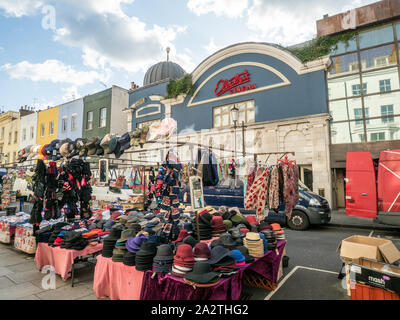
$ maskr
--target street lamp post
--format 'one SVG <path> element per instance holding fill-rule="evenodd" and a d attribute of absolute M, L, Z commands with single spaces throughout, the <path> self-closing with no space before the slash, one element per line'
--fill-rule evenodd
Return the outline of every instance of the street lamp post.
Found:
<path fill-rule="evenodd" d="M 234 105 L 231 109 L 230 111 L 231 113 L 231 117 L 233 121 L 234 127 L 234 160 L 236 163 L 237 153 L 236 136 L 236 132 L 237 126 L 239 109 Z M 235 178 L 234 176 L 235 185 L 236 187 L 236 171 L 235 173 Z"/>

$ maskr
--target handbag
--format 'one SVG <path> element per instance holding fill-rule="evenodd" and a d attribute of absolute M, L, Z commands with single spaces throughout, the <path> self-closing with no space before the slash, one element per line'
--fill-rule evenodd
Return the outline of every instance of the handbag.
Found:
<path fill-rule="evenodd" d="M 124 183 L 125 177 L 119 173 L 118 176 L 118 177 L 116 181 L 115 187 L 120 188 L 118 189 L 122 189 L 124 185 Z"/>
<path fill-rule="evenodd" d="M 133 189 L 134 185 L 135 185 L 133 175 L 131 170 L 130 176 L 129 176 L 127 184 L 130 189 Z"/>
<path fill-rule="evenodd" d="M 142 182 L 142 172 L 139 172 L 140 171 L 138 170 L 135 171 L 135 176 L 133 180 L 134 180 L 133 183 L 132 192 L 135 193 L 143 193 L 144 189 L 144 186 Z M 138 175 L 138 171 L 139 173 Z"/>

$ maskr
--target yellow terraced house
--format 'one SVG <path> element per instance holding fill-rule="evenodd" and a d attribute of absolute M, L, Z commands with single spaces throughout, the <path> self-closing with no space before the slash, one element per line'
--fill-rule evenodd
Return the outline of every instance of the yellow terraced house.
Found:
<path fill-rule="evenodd" d="M 50 144 L 49 143 L 57 138 L 57 131 L 58 119 L 59 107 L 58 106 L 50 108 L 38 112 L 37 123 L 37 130 L 36 143 L 40 145 Z"/>

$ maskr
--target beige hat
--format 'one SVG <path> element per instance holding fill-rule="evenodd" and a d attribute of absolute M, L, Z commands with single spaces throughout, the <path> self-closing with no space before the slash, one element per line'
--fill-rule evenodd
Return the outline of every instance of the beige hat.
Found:
<path fill-rule="evenodd" d="M 111 138 L 111 134 L 108 134 L 104 136 L 100 143 L 100 145 L 104 150 L 104 154 L 108 154 L 109 150 L 109 145 Z"/>
<path fill-rule="evenodd" d="M 69 148 L 68 150 L 69 144 L 70 143 L 64 143 L 60 148 L 60 153 L 62 157 L 68 157 L 69 153 Z"/>

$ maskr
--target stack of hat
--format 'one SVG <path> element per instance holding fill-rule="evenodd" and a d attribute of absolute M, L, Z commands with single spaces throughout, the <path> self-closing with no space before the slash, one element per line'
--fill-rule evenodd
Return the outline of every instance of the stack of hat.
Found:
<path fill-rule="evenodd" d="M 174 259 L 171 273 L 173 276 L 183 278 L 185 274 L 189 273 L 193 270 L 194 262 L 195 262 L 193 252 L 193 248 L 188 244 L 181 244 L 177 249 Z"/>
<path fill-rule="evenodd" d="M 259 258 L 263 257 L 264 255 L 264 250 L 263 241 L 260 236 L 259 233 L 252 232 L 248 232 L 243 240 L 244 246 L 249 250 L 249 254 L 254 257 Z"/>
<path fill-rule="evenodd" d="M 262 238 L 263 244 L 264 252 L 265 254 L 268 250 L 268 241 L 265 236 L 264 233 L 259 232 L 261 233 L 259 233 L 261 240 Z"/>
<path fill-rule="evenodd" d="M 275 250 L 277 243 L 276 237 L 273 231 L 271 230 L 264 230 L 259 233 L 262 234 L 263 234 L 265 238 L 268 242 L 268 250 Z"/>
<path fill-rule="evenodd" d="M 193 249 L 195 246 L 198 242 L 193 236 L 189 235 L 190 236 L 185 237 L 182 242 L 182 244 L 189 244 Z"/>
<path fill-rule="evenodd" d="M 238 248 L 237 246 L 237 250 L 239 250 L 245 258 L 245 262 L 248 263 L 252 263 L 254 261 L 254 257 L 250 255 L 248 250 L 247 248 L 243 246 L 239 246 Z"/>
<path fill-rule="evenodd" d="M 109 258 L 113 256 L 113 251 L 115 247 L 115 245 L 118 239 L 120 239 L 122 231 L 122 226 L 118 225 L 115 225 L 117 226 L 111 228 L 111 231 L 108 237 L 104 238 L 103 243 L 103 248 L 102 253 L 103 257 L 105 257 Z"/>
<path fill-rule="evenodd" d="M 225 248 L 221 246 L 215 246 L 211 251 L 211 256 L 208 262 L 211 266 L 212 270 L 220 274 L 220 276 L 225 277 L 230 276 L 238 272 L 236 265 L 236 262 L 234 258 L 230 257 L 233 253 L 232 251 Z"/>
<path fill-rule="evenodd" d="M 125 239 L 118 239 L 115 245 L 115 247 L 113 251 L 112 261 L 117 262 L 123 262 L 124 258 L 124 254 L 127 252 L 126 245 L 127 240 Z"/>
<path fill-rule="evenodd" d="M 147 237 L 143 234 L 139 234 L 135 237 L 131 237 L 127 240 L 126 245 L 127 252 L 125 252 L 124 257 L 124 264 L 131 266 L 134 266 L 136 262 L 136 252 L 141 249 L 140 248 L 143 242 L 147 241 Z"/>
<path fill-rule="evenodd" d="M 235 249 L 238 244 L 236 242 L 232 237 L 230 233 L 222 233 L 219 238 L 213 241 L 210 246 L 213 248 L 217 246 L 221 246 L 229 250 L 231 250 Z"/>
<path fill-rule="evenodd" d="M 240 250 L 236 249 L 231 251 L 234 252 L 230 255 L 229 256 L 235 259 L 237 268 L 238 267 L 242 267 L 246 264 L 245 257 Z"/>
<path fill-rule="evenodd" d="M 223 220 L 223 222 L 225 226 L 226 230 L 228 230 L 232 228 L 233 226 L 233 225 L 232 221 L 228 220 Z"/>
<path fill-rule="evenodd" d="M 272 223 L 271 225 L 272 229 L 273 230 L 277 240 L 285 240 L 286 238 L 284 232 L 284 230 L 282 230 L 280 224 L 276 223 Z"/>
<path fill-rule="evenodd" d="M 218 273 L 212 271 L 210 265 L 206 262 L 196 262 L 193 268 L 193 271 L 188 273 L 184 275 L 185 283 L 202 287 L 209 287 L 214 286 L 220 282 L 220 278 Z"/>
<path fill-rule="evenodd" d="M 195 261 L 197 262 L 201 262 L 208 261 L 211 255 L 210 249 L 206 243 L 204 243 L 200 242 L 196 244 L 193 251 Z"/>
<path fill-rule="evenodd" d="M 212 238 L 212 231 L 211 222 L 212 218 L 211 214 L 206 210 L 204 210 L 198 213 L 198 224 L 196 220 L 196 228 L 195 232 L 197 237 L 197 230 L 199 230 L 199 231 L 200 240 L 208 240 Z"/>
<path fill-rule="evenodd" d="M 185 229 L 181 229 L 179 233 L 178 238 L 174 241 L 172 241 L 172 243 L 176 243 L 174 244 L 181 242 L 188 236 L 189 236 L 189 234 L 187 230 Z"/>
<path fill-rule="evenodd" d="M 227 231 L 231 234 L 231 236 L 235 241 L 238 245 L 243 245 L 243 238 L 245 237 L 245 233 L 244 233 L 238 228 L 232 228 Z"/>
<path fill-rule="evenodd" d="M 144 242 L 143 242 L 140 248 L 141 249 L 136 252 L 135 262 L 136 268 L 136 270 L 141 271 L 151 270 L 153 265 L 153 259 L 155 256 L 157 252 L 157 248 L 156 243 L 148 241 Z"/>
<path fill-rule="evenodd" d="M 212 216 L 211 224 L 212 230 L 212 236 L 214 237 L 218 237 L 220 234 L 225 232 L 226 230 L 226 226 L 222 217 L 223 216 L 219 216 L 216 215 Z"/>
<path fill-rule="evenodd" d="M 64 239 L 61 243 L 61 248 L 77 250 L 83 250 L 88 245 L 88 241 L 84 239 L 83 240 L 82 234 L 81 232 L 71 231 L 69 232 L 68 232 L 64 235 Z"/>
<path fill-rule="evenodd" d="M 153 259 L 153 272 L 163 273 L 167 273 L 171 271 L 174 258 L 173 253 L 172 247 L 168 244 L 163 244 L 158 247 L 156 256 Z"/>

